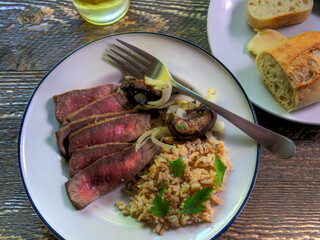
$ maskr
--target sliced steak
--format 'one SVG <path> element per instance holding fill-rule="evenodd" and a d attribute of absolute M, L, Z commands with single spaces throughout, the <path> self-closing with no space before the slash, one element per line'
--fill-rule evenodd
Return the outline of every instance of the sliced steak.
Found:
<path fill-rule="evenodd" d="M 123 115 L 133 113 L 135 112 L 126 111 L 122 111 L 124 112 L 104 113 L 105 114 L 92 115 L 85 117 L 79 119 L 65 125 L 55 132 L 56 136 L 57 144 L 60 151 L 63 156 L 67 156 L 67 148 L 66 150 L 67 142 L 67 138 L 69 134 L 79 129 L 92 123 L 94 123 L 105 119 Z"/>
<path fill-rule="evenodd" d="M 56 105 L 56 119 L 60 122 L 69 114 L 74 111 L 100 98 L 110 94 L 118 90 L 119 85 L 108 84 L 86 89 L 78 89 L 66 92 L 59 95 L 52 96 Z"/>
<path fill-rule="evenodd" d="M 74 121 L 78 119 L 86 116 L 99 114 L 111 112 L 119 112 L 127 110 L 132 109 L 132 106 L 124 95 L 120 93 L 114 93 L 109 95 L 108 95 L 92 102 L 77 110 L 73 112 L 68 115 L 63 119 L 62 124 L 63 126 L 70 122 Z"/>
<path fill-rule="evenodd" d="M 160 152 L 160 147 L 156 146 L 149 140 L 137 151 L 135 151 L 135 145 L 124 150 L 99 159 L 78 173 L 66 183 L 66 188 L 69 199 L 76 209 L 82 209 L 92 202 L 111 190 L 123 183 L 125 183 L 132 179 L 137 174 L 147 165 L 154 156 Z"/>
<path fill-rule="evenodd" d="M 135 114 L 130 114 L 100 121 L 96 123 L 91 124 L 76 131 L 69 135 L 68 139 L 69 143 L 68 149 L 70 157 L 76 149 L 83 148 L 89 146 L 110 142 L 130 142 L 135 140 L 150 128 L 150 114 L 144 113 L 139 113 Z"/>
<path fill-rule="evenodd" d="M 133 144 L 129 143 L 105 143 L 84 148 L 74 151 L 69 161 L 68 170 L 70 178 L 71 177 L 75 176 L 74 175 L 100 158 L 122 150 L 131 146 Z"/>

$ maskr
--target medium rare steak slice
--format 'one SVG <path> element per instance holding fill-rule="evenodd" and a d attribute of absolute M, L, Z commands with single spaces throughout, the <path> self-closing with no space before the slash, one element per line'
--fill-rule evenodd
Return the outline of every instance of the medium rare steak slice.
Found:
<path fill-rule="evenodd" d="M 105 143 L 84 148 L 74 151 L 69 161 L 68 170 L 70 178 L 71 177 L 75 176 L 74 175 L 100 158 L 122 150 L 131 146 L 133 144 L 129 143 Z"/>
<path fill-rule="evenodd" d="M 53 96 L 54 101 L 56 104 L 56 119 L 60 122 L 69 114 L 74 111 L 100 98 L 110 94 L 117 91 L 119 85 L 109 84 L 99 86 L 85 89 L 78 89 L 70 91 L 57 95 Z"/>
<path fill-rule="evenodd" d="M 135 112 L 126 111 L 122 111 L 124 112 L 104 113 L 105 114 L 92 115 L 82 118 L 79 119 L 65 125 L 55 132 L 58 147 L 62 155 L 65 156 L 67 155 L 67 148 L 66 150 L 67 142 L 67 138 L 69 134 L 79 129 L 92 123 L 100 121 L 105 119 L 132 113 L 134 113 Z"/>
<path fill-rule="evenodd" d="M 63 126 L 70 122 L 74 121 L 78 119 L 86 116 L 99 114 L 111 112 L 119 112 L 127 110 L 132 109 L 132 105 L 130 103 L 124 95 L 120 93 L 115 93 L 108 95 L 92 102 L 77 110 L 73 112 L 68 115 L 63 119 L 62 124 Z"/>
<path fill-rule="evenodd" d="M 72 204 L 78 209 L 82 209 L 92 202 L 111 190 L 123 183 L 125 183 L 132 179 L 137 174 L 147 165 L 154 156 L 160 152 L 160 148 L 152 143 L 150 139 L 137 151 L 135 151 L 135 145 L 124 150 L 99 159 L 78 173 L 66 183 L 66 188 L 68 196 Z"/>
<path fill-rule="evenodd" d="M 110 142 L 130 142 L 135 140 L 150 128 L 150 114 L 146 113 L 137 113 L 135 114 L 126 114 L 126 115 L 100 121 L 96 123 L 91 124 L 76 131 L 69 135 L 68 139 L 69 143 L 68 151 L 70 156 L 77 149 L 83 148 L 89 146 Z"/>

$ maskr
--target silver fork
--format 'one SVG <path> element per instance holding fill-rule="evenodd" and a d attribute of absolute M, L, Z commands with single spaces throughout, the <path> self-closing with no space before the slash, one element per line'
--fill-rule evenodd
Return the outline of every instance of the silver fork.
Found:
<path fill-rule="evenodd" d="M 281 158 L 289 158 L 293 157 L 296 151 L 295 144 L 289 139 L 279 134 L 260 126 L 245 119 L 211 102 L 202 97 L 196 93 L 185 87 L 173 79 L 165 65 L 155 57 L 144 51 L 122 40 L 118 39 L 116 40 L 124 46 L 114 45 L 119 51 L 109 49 L 123 60 L 121 60 L 109 54 L 107 54 L 114 62 L 138 78 L 142 79 L 146 76 L 152 79 L 163 80 L 169 80 L 172 82 L 172 86 L 205 105 L 211 108 L 224 118 L 240 129 L 249 136 L 258 142 L 275 155 Z"/>

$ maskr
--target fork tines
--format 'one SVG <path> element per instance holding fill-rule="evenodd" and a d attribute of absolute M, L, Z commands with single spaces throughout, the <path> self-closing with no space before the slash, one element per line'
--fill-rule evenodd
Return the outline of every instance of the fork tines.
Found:
<path fill-rule="evenodd" d="M 109 50 L 111 51 L 123 60 L 119 59 L 107 53 L 107 54 L 111 60 L 112 60 L 120 66 L 138 78 L 144 78 L 145 72 L 148 68 L 150 68 L 152 63 L 155 59 L 156 58 L 139 48 L 132 45 L 122 40 L 118 39 L 116 39 L 117 41 L 129 49 L 126 49 L 118 45 L 114 44 L 113 44 L 117 49 L 118 51 L 111 49 Z"/>
<path fill-rule="evenodd" d="M 130 49 L 139 54 L 145 58 L 151 61 L 155 61 L 157 59 L 154 57 L 150 54 L 141 49 L 126 42 L 122 40 L 118 39 L 115 39 L 119 42 Z"/>

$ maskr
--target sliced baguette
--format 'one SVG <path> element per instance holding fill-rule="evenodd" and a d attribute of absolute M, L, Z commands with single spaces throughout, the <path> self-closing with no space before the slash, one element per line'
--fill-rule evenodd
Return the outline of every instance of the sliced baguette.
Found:
<path fill-rule="evenodd" d="M 320 31 L 310 31 L 295 36 L 282 41 L 277 45 L 262 52 L 256 57 L 256 64 L 260 74 L 265 84 L 271 93 L 275 98 L 288 112 L 311 104 L 320 101 Z"/>
<path fill-rule="evenodd" d="M 276 28 L 295 24 L 300 23 L 306 20 L 309 16 L 312 10 L 313 6 L 313 0 L 253 0 L 249 0 L 247 7 L 247 22 L 250 27 L 258 29 L 271 28 Z"/>

